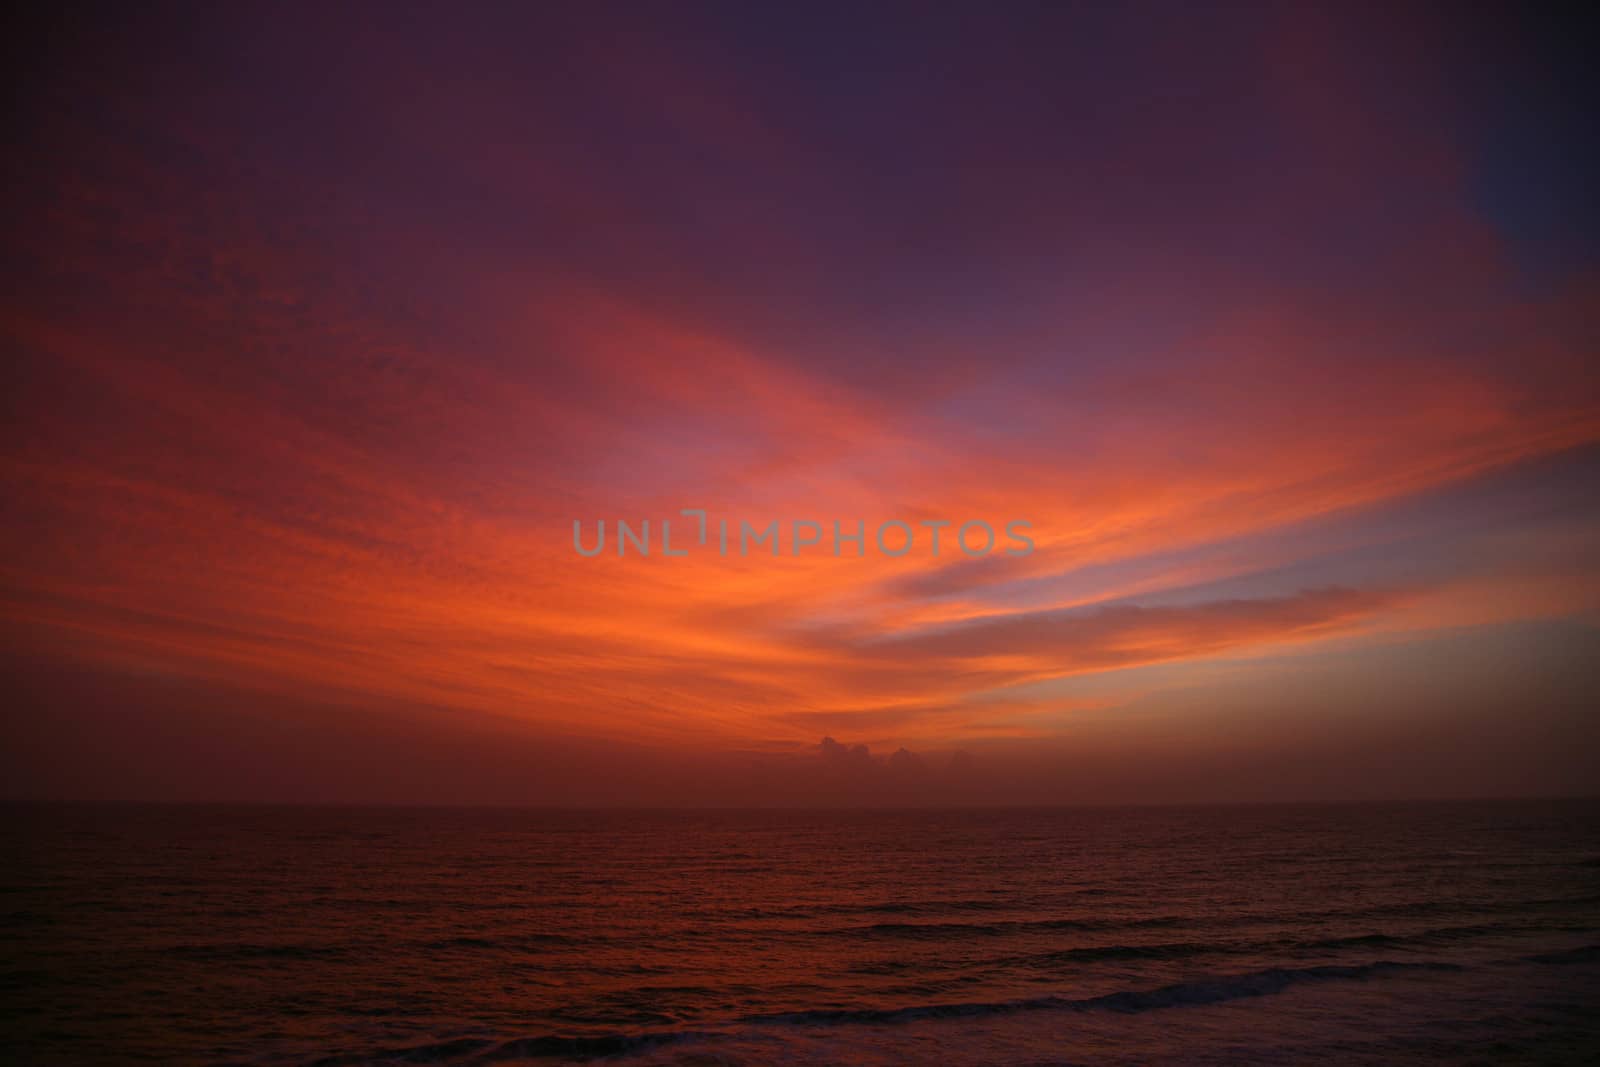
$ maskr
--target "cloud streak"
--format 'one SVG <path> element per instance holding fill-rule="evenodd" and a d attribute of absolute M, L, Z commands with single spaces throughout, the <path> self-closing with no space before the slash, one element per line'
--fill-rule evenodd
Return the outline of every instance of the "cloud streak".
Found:
<path fill-rule="evenodd" d="M 75 62 L 30 81 L 14 229 L 21 268 L 0 309 L 8 349 L 0 601 L 13 645 L 37 661 L 162 672 L 299 698 L 425 708 L 440 720 L 678 752 L 804 753 L 823 733 L 934 758 L 962 745 L 1049 739 L 1076 710 L 1133 704 L 1157 667 L 1197 680 L 1217 664 L 1540 619 L 1593 617 L 1595 560 L 1577 548 L 1596 528 L 1582 492 L 1600 435 L 1591 335 L 1596 273 L 1563 259 L 1527 282 L 1539 246 L 1482 203 L 1497 135 L 1460 96 L 1461 56 L 1371 13 L 1274 14 L 1249 33 L 1224 34 L 1199 14 L 1154 37 L 1115 12 L 1077 25 L 1063 12 L 956 26 L 933 14 L 914 43 L 869 18 L 851 31 L 861 57 L 801 53 L 761 27 L 685 13 L 683 26 L 537 13 L 481 13 L 448 32 L 359 26 L 337 11 L 313 34 L 298 16 L 209 12 L 181 33 L 160 24 L 62 41 Z M 570 549 L 573 519 L 673 517 L 685 506 L 752 520 L 1028 520 L 1038 550 L 1026 557 L 791 558 L 582 559 Z M 1104 694 L 1069 698 L 1058 682 L 1103 677 Z"/>

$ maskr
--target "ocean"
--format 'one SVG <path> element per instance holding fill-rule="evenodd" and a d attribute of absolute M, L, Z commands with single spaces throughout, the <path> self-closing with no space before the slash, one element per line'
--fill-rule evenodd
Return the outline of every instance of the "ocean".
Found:
<path fill-rule="evenodd" d="M 17 807 L 6 810 L 0 893 L 0 1056 L 8 1063 L 287 1064 L 601 1062 L 624 1064 L 962 1064 L 1597 1063 L 1600 1052 L 1600 802 L 1556 801 L 1390 805 L 923 811 L 638 811 L 265 807 Z"/>

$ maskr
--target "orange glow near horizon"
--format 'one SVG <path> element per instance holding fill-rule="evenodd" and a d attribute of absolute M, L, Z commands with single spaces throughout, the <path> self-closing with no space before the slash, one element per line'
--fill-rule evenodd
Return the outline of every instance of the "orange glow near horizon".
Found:
<path fill-rule="evenodd" d="M 1289 24 L 1244 48 L 1274 166 L 1218 150 L 1153 103 L 1143 125 L 1103 130 L 1092 160 L 950 111 L 968 152 L 904 196 L 843 160 L 855 137 L 785 99 L 643 37 L 617 46 L 630 62 L 578 75 L 589 112 L 563 111 L 534 84 L 515 140 L 486 133 L 518 115 L 508 98 L 449 78 L 476 63 L 439 45 L 437 93 L 409 101 L 385 36 L 327 61 L 333 101 L 301 142 L 276 130 L 243 69 L 208 103 L 177 73 L 107 97 L 66 82 L 37 89 L 55 109 L 29 133 L 52 162 L 20 244 L 33 269 L 2 309 L 8 347 L 20 354 L 10 395 L 4 612 L 14 658 L 120 675 L 182 678 L 372 710 L 404 706 L 449 723 L 676 753 L 809 753 L 821 738 L 933 754 L 1056 743 L 1080 709 L 1100 715 L 1289 657 L 1344 656 L 1486 627 L 1552 622 L 1591 628 L 1597 599 L 1593 507 L 1577 507 L 1600 437 L 1591 342 L 1597 275 L 1569 269 L 1526 283 L 1518 238 L 1472 198 L 1473 148 L 1372 95 L 1362 62 Z M 783 556 L 593 557 L 572 551 L 572 522 L 668 520 L 686 544 L 684 508 L 785 529 Z M 1029 521 L 1033 554 L 969 560 L 952 546 L 885 559 L 869 532 L 884 520 Z M 833 558 L 829 541 L 791 557 L 786 526 L 796 520 L 867 524 L 865 558 Z M 632 122 L 666 143 L 633 174 L 608 156 Z M 910 174 L 941 146 L 893 123 Z M 1138 176 L 1182 163 L 1185 186 L 1152 193 Z M 1432 100 L 1442 60 L 1417 55 L 1420 100 Z M 1141 720 L 1130 715 L 1120 735 L 1137 754 Z"/>

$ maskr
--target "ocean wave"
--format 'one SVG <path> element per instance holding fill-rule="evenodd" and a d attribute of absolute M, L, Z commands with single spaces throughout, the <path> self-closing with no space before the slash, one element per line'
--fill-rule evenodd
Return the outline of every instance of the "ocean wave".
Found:
<path fill-rule="evenodd" d="M 314 1061 L 314 1067 L 344 1067 L 357 1064 L 445 1063 L 489 1063 L 520 1059 L 581 1058 L 624 1055 L 675 1043 L 724 1039 L 754 1028 L 814 1027 L 897 1024 L 928 1020 L 985 1017 L 1045 1011 L 1138 1013 L 1188 1006 L 1201 1006 L 1275 994 L 1295 984 L 1363 980 L 1403 973 L 1461 971 L 1460 965 L 1437 962 L 1407 962 L 1382 960 L 1361 964 L 1267 969 L 1248 973 L 1173 984 L 1150 990 L 1126 990 L 1084 998 L 1048 996 L 1005 1001 L 937 1003 L 886 1008 L 816 1009 L 742 1016 L 714 1029 L 569 1035 L 547 1034 L 496 1041 L 485 1038 L 458 1038 L 433 1044 L 360 1053 L 340 1053 Z"/>
<path fill-rule="evenodd" d="M 1167 927 L 1186 924 L 1190 921 L 1180 916 L 1153 916 L 1122 920 L 1059 919 L 1033 920 L 1004 920 L 988 922 L 884 922 L 806 932 L 810 934 L 839 937 L 895 937 L 911 939 L 941 939 L 964 936 L 994 936 L 1043 931 L 1072 931 L 1093 932 Z"/>
<path fill-rule="evenodd" d="M 315 960 L 335 958 L 346 954 L 347 949 L 338 945 L 306 944 L 223 943 L 219 944 L 182 944 L 169 946 L 162 950 L 163 954 L 173 958 L 200 961 L 217 961 L 228 962 L 252 960 Z"/>
<path fill-rule="evenodd" d="M 1255 956 L 1265 953 L 1334 953 L 1355 949 L 1411 950 L 1436 947 L 1461 941 L 1528 929 L 1523 925 L 1486 924 L 1475 926 L 1444 927 L 1414 932 L 1389 934 L 1379 932 L 1321 938 L 1284 938 L 1238 941 L 1186 941 L 1091 945 L 1041 951 L 991 960 L 990 964 L 1017 967 L 1048 968 L 1054 965 L 1123 960 L 1175 960 L 1206 956 Z"/>
<path fill-rule="evenodd" d="M 1394 934 L 1374 933 L 1299 941 L 1287 939 L 1276 944 L 1316 950 L 1331 949 L 1388 947 L 1393 948 L 1430 947 L 1482 937 L 1546 928 L 1517 923 L 1488 923 L 1435 928 L 1414 932 Z"/>
<path fill-rule="evenodd" d="M 1526 961 L 1547 964 L 1565 964 L 1600 963 L 1600 945 L 1589 945 L 1565 951 L 1539 954 L 1525 957 Z"/>
<path fill-rule="evenodd" d="M 1167 943 L 1094 945 L 1048 950 L 991 961 L 994 965 L 1011 966 L 1049 967 L 1056 964 L 1127 960 L 1175 960 L 1210 954 L 1236 954 L 1255 950 L 1255 946 L 1237 944 L 1194 942 L 1165 942 Z"/>
<path fill-rule="evenodd" d="M 755 906 L 708 912 L 708 917 L 763 920 L 770 919 L 789 920 L 835 916 L 859 916 L 879 914 L 896 915 L 931 915 L 1008 910 L 1016 906 L 1014 901 L 1003 899 L 958 899 L 925 901 L 883 900 L 860 902 L 831 902 L 786 906 Z"/>
<path fill-rule="evenodd" d="M 641 1051 L 674 1043 L 727 1036 L 728 1031 L 659 1031 L 646 1033 L 619 1033 L 591 1035 L 539 1035 L 499 1041 L 493 1039 L 465 1037 L 434 1043 L 363 1053 L 340 1053 L 315 1060 L 307 1067 L 356 1067 L 360 1065 L 450 1063 L 491 1063 L 525 1059 L 561 1059 L 606 1057 Z"/>
<path fill-rule="evenodd" d="M 1423 971 L 1460 971 L 1460 965 L 1431 962 L 1376 961 L 1357 965 L 1326 965 L 1302 968 L 1273 968 L 1244 974 L 1174 984 L 1147 991 L 1122 991 L 1079 999 L 1051 996 L 999 1002 L 977 1002 L 914 1006 L 890 1009 L 839 1009 L 751 1016 L 741 1021 L 748 1023 L 836 1024 L 841 1023 L 893 1023 L 925 1019 L 999 1015 L 1042 1010 L 1141 1012 L 1183 1006 L 1210 1004 L 1277 993 L 1295 983 L 1340 980 L 1362 980 L 1388 974 Z"/>
<path fill-rule="evenodd" d="M 1045 931 L 1109 932 L 1123 930 L 1191 927 L 1198 932 L 1280 924 L 1336 921 L 1417 918 L 1432 916 L 1469 918 L 1488 915 L 1554 912 L 1590 906 L 1600 901 L 1599 895 L 1485 903 L 1411 901 L 1364 907 L 1289 914 L 1278 912 L 1246 912 L 1204 918 L 1173 914 L 1107 919 L 1074 918 L 961 920 L 940 921 L 892 920 L 818 928 L 783 930 L 753 929 L 753 934 L 799 938 L 875 938 L 912 940 L 1002 936 Z M 1331 938 L 1322 943 L 1306 942 L 1304 947 L 1377 946 L 1421 941 L 1433 942 L 1512 929 L 1493 922 L 1434 928 L 1423 932 L 1392 935 L 1375 933 Z M 951 909 L 949 904 L 931 906 L 822 908 L 765 914 L 761 917 L 800 918 L 825 914 L 893 912 L 934 917 Z M 978 910 L 970 901 L 961 910 Z M 996 910 L 1015 905 L 995 905 Z"/>

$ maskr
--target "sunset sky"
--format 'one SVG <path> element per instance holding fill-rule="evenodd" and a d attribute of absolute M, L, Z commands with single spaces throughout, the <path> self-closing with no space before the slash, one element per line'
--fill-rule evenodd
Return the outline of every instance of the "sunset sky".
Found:
<path fill-rule="evenodd" d="M 586 803 L 1143 802 L 1591 792 L 1600 755 L 1600 423 L 1595 124 L 1578 42 L 1553 26 L 1426 7 L 1356 16 L 1335 6 L 1017 5 L 1001 20 L 978 6 L 478 6 L 115 7 L 38 26 L 13 92 L 4 296 L 4 796 L 126 799 Z M 734 522 L 820 522 L 824 545 L 783 555 L 579 556 L 571 524 L 672 519 L 675 544 L 694 529 L 682 507 Z M 870 532 L 884 520 L 1029 521 L 1035 552 L 969 559 L 950 545 L 884 557 Z M 868 528 L 866 555 L 832 556 L 832 522 Z"/>

